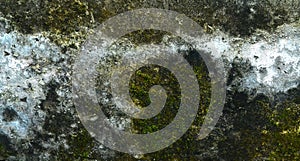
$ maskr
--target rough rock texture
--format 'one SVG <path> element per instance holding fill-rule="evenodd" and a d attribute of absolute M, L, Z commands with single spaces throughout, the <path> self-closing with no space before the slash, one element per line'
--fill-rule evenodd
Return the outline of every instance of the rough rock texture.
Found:
<path fill-rule="evenodd" d="M 239 90 L 255 90 L 254 93 L 273 94 L 279 92 L 285 92 L 292 88 L 296 88 L 299 84 L 299 63 L 300 59 L 299 54 L 300 46 L 299 41 L 299 26 L 295 24 L 281 26 L 272 33 L 270 34 L 263 31 L 258 31 L 245 39 L 240 39 L 236 37 L 229 36 L 221 32 L 217 31 L 209 36 L 205 41 L 207 44 L 212 43 L 217 49 L 219 53 L 218 55 L 214 55 L 215 58 L 221 58 L 232 64 L 227 63 L 227 67 L 232 69 L 234 64 L 240 64 L 239 70 L 241 71 L 242 77 L 240 78 L 237 77 L 233 79 L 229 78 L 228 84 L 243 87 Z"/>
<path fill-rule="evenodd" d="M 291 0 L 282 2 L 278 0 L 250 1 L 238 0 L 194 1 L 196 0 L 180 1 L 167 0 L 163 1 L 133 1 L 51 0 L 44 1 L 36 0 L 8 0 L 0 2 L 0 160 L 139 160 L 200 160 L 299 160 L 300 156 L 300 119 L 300 24 L 299 20 L 300 8 L 300 2 Z M 205 38 L 196 41 L 213 44 L 218 50 L 220 55 L 213 55 L 217 59 L 222 59 L 225 64 L 227 75 L 227 96 L 223 114 L 214 130 L 209 137 L 202 140 L 197 140 L 197 123 L 201 123 L 201 119 L 197 120 L 189 132 L 175 144 L 161 151 L 143 156 L 133 156 L 117 152 L 109 149 L 99 143 L 85 130 L 78 117 L 72 101 L 71 84 L 72 64 L 82 43 L 95 26 L 112 16 L 125 11 L 143 7 L 152 7 L 170 9 L 185 14 L 200 24 L 207 33 Z M 121 52 L 126 53 L 121 47 L 130 47 L 145 43 L 165 43 L 179 49 L 188 45 L 163 32 L 151 31 L 143 31 L 128 35 L 120 47 Z M 209 84 L 202 83 L 204 93 L 209 93 Z M 137 130 L 142 130 L 136 125 L 145 125 L 145 122 L 133 121 Z M 199 71 L 204 79 L 207 75 L 204 69 Z M 208 100 L 204 99 L 203 108 L 207 105 Z M 136 92 L 144 92 L 139 88 L 135 88 Z M 117 126 L 118 120 L 110 120 Z M 154 129 L 146 129 L 146 133 Z M 186 50 L 187 54 L 194 51 Z"/>

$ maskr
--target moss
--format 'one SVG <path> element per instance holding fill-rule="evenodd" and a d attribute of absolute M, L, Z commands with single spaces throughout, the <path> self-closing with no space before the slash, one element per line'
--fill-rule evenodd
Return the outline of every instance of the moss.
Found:
<path fill-rule="evenodd" d="M 65 47 L 78 48 L 80 44 L 84 41 L 89 31 L 88 28 L 92 28 L 96 22 L 101 22 L 112 16 L 112 14 L 103 8 L 102 4 L 97 4 L 96 2 L 87 0 L 61 0 L 41 1 L 31 0 L 27 1 L 19 0 L 10 0 L 6 1 L 0 1 L 0 10 L 7 18 L 11 19 L 16 29 L 26 34 L 33 34 L 31 33 L 46 31 L 49 38 L 60 46 Z"/>
<path fill-rule="evenodd" d="M 139 30 L 131 33 L 124 36 L 122 37 L 127 38 L 128 38 L 131 43 L 138 45 L 149 44 L 153 43 L 154 44 L 159 44 L 162 40 L 162 39 L 165 35 L 169 35 L 171 34 L 164 31 L 154 30 L 150 29 L 148 30 Z"/>
<path fill-rule="evenodd" d="M 12 145 L 8 136 L 7 136 L 2 133 L 0 133 L 0 160 L 4 160 L 10 156 L 14 156 L 16 153 L 16 151 L 10 146 Z"/>
<path fill-rule="evenodd" d="M 165 105 L 163 111 L 154 118 L 143 120 L 133 120 L 132 124 L 133 132 L 138 133 L 151 133 L 160 130 L 170 123 L 176 115 L 178 109 L 180 104 L 180 87 L 175 76 L 166 69 L 158 66 L 152 66 L 139 69 L 132 78 L 130 85 L 131 86 L 130 93 L 133 99 L 138 104 L 144 106 L 149 104 L 148 91 L 151 86 L 158 84 L 164 87 L 167 92 L 168 97 Z M 185 57 L 192 67 L 197 77 L 200 89 L 200 100 L 198 113 L 191 127 L 186 134 L 173 144 L 165 149 L 149 154 L 142 155 L 142 160 L 198 160 L 194 154 L 197 153 L 200 147 L 199 141 L 197 141 L 197 134 L 198 134 L 209 104 L 210 102 L 210 90 L 211 84 L 205 64 L 196 50 L 191 50 L 184 53 Z M 128 160 L 137 160 L 133 157 L 126 154 L 119 156 L 123 159 L 124 157 Z"/>
<path fill-rule="evenodd" d="M 41 103 L 41 109 L 46 111 L 48 113 L 44 123 L 43 128 L 46 134 L 40 134 L 39 138 L 47 140 L 54 136 L 50 135 L 47 135 L 47 133 L 51 133 L 56 135 L 53 139 L 57 141 L 60 146 L 58 151 L 49 151 L 53 156 L 59 160 L 73 161 L 74 160 L 83 160 L 90 159 L 90 155 L 94 146 L 95 141 L 90 135 L 86 129 L 84 128 L 82 124 L 78 124 L 79 128 L 71 128 L 70 125 L 74 123 L 79 121 L 70 113 L 57 113 L 56 108 L 59 104 L 58 98 L 60 97 L 56 94 L 56 89 L 59 88 L 58 84 L 52 81 L 47 85 L 48 89 L 46 100 Z M 56 138 L 59 136 L 65 136 L 61 138 Z M 65 143 L 61 141 L 66 141 Z"/>
<path fill-rule="evenodd" d="M 100 3 L 90 0 L 61 0 L 43 1 L 8 0 L 0 2 L 0 10 L 6 17 L 11 19 L 17 29 L 23 33 L 30 34 L 35 32 L 46 31 L 51 40 L 64 47 L 78 48 L 81 42 L 83 42 L 90 29 L 96 25 L 119 13 L 137 8 L 144 7 L 143 3 L 137 0 L 131 1 L 118 1 L 107 4 Z M 242 140 L 231 147 L 234 155 L 239 159 L 246 156 L 250 159 L 267 156 L 272 160 L 299 160 L 299 99 L 297 95 L 292 101 L 277 105 L 276 111 L 271 111 L 272 107 L 268 99 L 262 98 L 256 100 L 246 107 L 252 108 L 236 118 L 238 120 L 235 125 Z M 242 5 L 232 1 L 196 1 L 171 2 L 174 4 L 168 4 L 169 9 L 185 14 L 203 26 L 206 32 L 213 32 L 215 28 L 220 28 L 234 35 L 246 36 L 250 35 L 258 29 L 273 30 L 279 25 L 289 22 L 289 11 L 281 5 L 276 6 L 265 1 L 251 5 L 241 0 Z M 166 110 L 163 115 L 159 115 L 156 120 L 134 120 L 132 125 L 136 133 L 148 133 L 156 131 L 166 126 L 174 117 L 178 109 L 180 93 L 176 79 L 165 69 L 159 67 L 159 72 L 153 67 L 139 69 L 131 83 L 131 94 L 137 104 L 144 106 L 150 103 L 148 96 L 148 90 L 152 85 L 161 84 L 163 78 L 168 80 L 164 87 L 169 90 Z M 193 160 L 200 147 L 195 139 L 210 101 L 210 83 L 206 68 L 203 63 L 197 64 L 192 63 L 195 56 L 195 51 L 191 51 L 186 56 L 193 66 L 199 82 L 201 99 L 197 118 L 187 133 L 179 140 L 169 147 L 161 151 L 143 156 L 143 160 Z M 60 156 L 61 160 L 80 160 L 89 159 L 94 141 L 83 127 L 78 131 L 67 138 L 70 150 L 61 149 Z M 159 43 L 164 35 L 169 33 L 152 30 L 141 30 L 127 35 L 130 40 L 136 44 L 151 43 Z M 70 122 L 74 118 L 64 115 L 55 115 L 55 118 L 47 118 L 45 125 L 45 130 L 59 135 L 65 133 Z M 232 98 L 238 100 L 233 106 L 243 107 L 248 99 L 244 94 L 238 93 Z M 49 97 L 42 107 L 47 110 L 56 104 L 54 94 L 49 93 Z M 131 156 L 125 154 L 120 156 L 121 160 L 136 160 Z M 7 156 L 6 150 L 0 144 L 0 156 Z M 165 8 L 162 2 L 149 5 L 153 7 Z M 242 127 L 238 124 L 250 125 L 253 123 L 259 127 Z M 56 125 L 62 125 L 59 129 Z M 228 153 L 227 147 L 223 147 Z M 229 139 L 230 143 L 235 142 Z"/>
<path fill-rule="evenodd" d="M 153 85 L 160 85 L 166 90 L 168 97 L 165 107 L 160 114 L 148 120 L 133 120 L 134 131 L 138 133 L 151 133 L 163 128 L 174 118 L 179 106 L 180 100 L 179 102 L 180 96 L 179 84 L 176 79 L 174 75 L 164 68 L 159 66 L 153 65 L 154 66 L 144 67 L 136 71 L 132 78 L 130 82 L 131 87 L 129 91 L 132 98 L 138 106 L 145 107 L 151 103 L 148 94 L 148 92 Z"/>
<path fill-rule="evenodd" d="M 2 12 L 6 17 L 7 18 L 11 19 L 13 24 L 16 28 L 18 30 L 24 33 L 32 33 L 37 31 L 41 31 L 41 29 L 45 27 L 44 21 L 46 16 L 45 3 L 45 1 L 40 1 L 40 3 L 36 4 L 37 2 L 34 0 L 27 0 L 29 1 L 21 0 L 7 0 L 5 1 L 1 1 L 0 4 L 0 12 Z"/>
<path fill-rule="evenodd" d="M 269 122 L 265 115 L 269 113 L 269 105 L 270 101 L 267 97 L 263 95 L 259 95 L 252 99 L 251 100 L 246 92 L 227 91 L 227 97 L 230 98 L 226 103 L 223 112 L 223 119 L 225 123 L 223 130 L 224 130 L 222 138 L 218 143 L 217 141 L 219 151 L 218 155 L 225 160 L 253 160 L 256 151 L 261 151 L 260 147 L 261 143 L 260 139 L 261 137 L 261 131 L 266 129 L 266 127 L 269 123 Z"/>
<path fill-rule="evenodd" d="M 3 158 L 3 160 L 9 156 L 10 156 L 9 152 L 7 151 L 4 145 L 0 144 L 0 160 L 2 160 Z"/>
<path fill-rule="evenodd" d="M 65 143 L 61 142 L 59 148 L 57 152 L 51 150 L 51 154 L 56 157 L 60 160 L 64 160 L 68 161 L 79 160 L 91 159 L 92 157 L 92 148 L 94 148 L 95 142 L 95 141 L 90 135 L 87 130 L 82 126 L 84 125 L 78 124 L 80 128 L 69 128 L 70 124 L 74 121 L 71 120 L 73 119 L 71 115 L 67 114 L 61 115 L 63 114 L 52 113 L 50 118 L 46 118 L 46 121 L 44 127 L 45 131 L 52 133 L 56 135 L 55 139 L 57 140 L 57 136 L 65 135 L 65 138 L 61 138 L 58 140 L 63 141 L 67 141 Z"/>
<path fill-rule="evenodd" d="M 284 159 L 289 160 L 300 160 L 300 151 L 299 153 L 300 145 L 300 105 L 293 102 L 288 101 L 278 105 L 278 106 L 282 107 L 272 113 L 269 117 L 271 121 L 275 128 L 271 130 L 264 131 L 263 134 L 264 134 L 263 139 L 264 140 L 263 145 L 268 151 L 269 156 L 270 160 L 280 160 Z"/>
<path fill-rule="evenodd" d="M 130 95 L 134 102 L 142 108 L 150 104 L 149 94 L 148 93 L 150 88 L 154 85 L 161 85 L 166 90 L 168 97 L 163 110 L 156 116 L 150 119 L 132 119 L 131 132 L 140 134 L 151 133 L 160 130 L 170 123 L 177 114 L 180 103 L 181 93 L 179 84 L 175 76 L 166 68 L 155 65 L 149 65 L 138 69 L 132 77 L 129 83 L 130 89 L 129 88 Z M 142 156 L 142 160 L 180 160 L 184 159 L 197 160 L 194 154 L 198 152 L 199 148 L 203 148 L 203 144 L 199 144 L 197 137 L 198 134 L 209 104 L 210 102 L 210 94 L 211 84 L 206 66 L 200 55 L 196 50 L 191 49 L 187 51 L 180 51 L 193 68 L 199 83 L 200 91 L 200 98 L 199 109 L 197 114 L 197 118 L 193 123 L 193 124 L 186 134 L 175 143 L 169 147 L 160 151 Z M 99 73 L 105 73 L 109 69 L 106 69 L 109 65 L 114 63 L 118 56 L 110 57 L 105 60 L 108 65 L 99 67 Z M 121 153 L 116 156 L 117 160 L 136 160 L 133 156 Z M 105 89 L 101 86 L 106 78 L 101 75 L 98 80 L 99 81 L 97 86 L 100 91 Z M 138 37 L 131 37 L 134 35 L 126 35 L 127 40 L 134 40 Z M 107 112 L 103 111 L 108 118 L 112 112 Z M 153 43 L 146 41 L 138 41 L 144 43 Z M 102 109 L 105 109 L 105 105 L 101 105 Z M 160 42 L 159 38 L 157 42 Z"/>
<path fill-rule="evenodd" d="M 79 0 L 70 1 L 60 0 L 55 0 L 48 4 L 47 12 L 47 16 L 45 20 L 46 30 L 51 32 L 50 37 L 54 42 L 60 45 L 73 47 L 78 48 L 81 42 L 87 36 L 87 30 L 83 26 L 88 26 L 92 21 L 92 14 L 87 4 Z"/>
<path fill-rule="evenodd" d="M 11 19 L 16 29 L 24 33 L 31 33 L 43 31 L 50 32 L 49 36 L 52 40 L 60 45 L 77 48 L 85 38 L 91 28 L 113 16 L 126 11 L 140 8 L 151 7 L 168 9 L 183 13 L 197 22 L 204 28 L 206 32 L 213 32 L 217 27 L 234 35 L 247 36 L 251 35 L 257 29 L 264 29 L 268 31 L 272 31 L 278 26 L 288 22 L 293 22 L 300 18 L 294 17 L 294 12 L 300 13 L 298 11 L 290 10 L 294 2 L 289 2 L 277 4 L 277 2 L 269 1 L 261 1 L 258 3 L 248 3 L 245 1 L 224 0 L 208 1 L 170 1 L 169 3 L 156 1 L 157 2 L 144 2 L 139 0 L 121 1 L 113 1 L 109 3 L 100 1 L 84 0 L 53 0 L 43 1 L 31 0 L 27 1 L 21 0 L 9 0 L 0 2 L 0 10 L 7 18 Z M 155 33 L 148 33 L 145 35 L 158 35 Z M 151 38 L 146 36 L 141 38 L 147 40 Z"/>
<path fill-rule="evenodd" d="M 94 146 L 94 140 L 90 135 L 85 129 L 83 129 L 74 134 L 75 135 L 70 135 L 67 140 L 68 140 L 67 143 L 69 147 L 69 149 L 64 149 L 64 148 L 60 151 L 60 155 L 59 156 L 60 160 L 88 160 L 94 158 L 90 156 L 92 155 L 92 149 Z"/>
<path fill-rule="evenodd" d="M 254 160 L 262 158 L 267 158 L 270 160 L 299 160 L 300 136 L 300 105 L 288 100 L 282 103 L 278 103 L 274 108 L 272 105 L 267 99 L 257 99 L 253 101 L 256 105 L 252 104 L 252 107 L 256 107 L 261 110 L 255 113 L 252 113 L 248 111 L 247 115 L 256 115 L 254 116 L 259 124 L 253 129 L 247 127 L 239 130 L 240 134 L 240 140 L 232 145 L 236 148 L 235 155 L 231 157 L 233 157 L 236 159 L 246 158 L 246 157 L 250 160 Z M 251 122 L 251 123 L 255 125 L 255 122 Z M 246 120 L 248 119 L 244 116 L 243 116 Z"/>

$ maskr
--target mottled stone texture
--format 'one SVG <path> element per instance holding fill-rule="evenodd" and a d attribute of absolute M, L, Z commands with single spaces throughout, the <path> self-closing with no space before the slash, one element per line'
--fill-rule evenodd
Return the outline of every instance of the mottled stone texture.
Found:
<path fill-rule="evenodd" d="M 300 1 L 292 0 L 281 1 L 277 0 L 185 0 L 181 1 L 173 0 L 150 1 L 138 0 L 104 0 L 2 0 L 0 4 L 0 160 L 269 160 L 300 160 L 300 154 L 300 104 Z M 82 44 L 98 24 L 119 13 L 143 7 L 152 7 L 173 10 L 186 15 L 201 25 L 206 33 L 199 43 L 212 43 L 217 47 L 219 54 L 212 57 L 224 61 L 227 74 L 227 92 L 226 103 L 221 117 L 216 127 L 208 137 L 202 140 L 197 140 L 197 133 L 207 106 L 210 100 L 206 97 L 201 98 L 200 108 L 198 117 L 189 131 L 180 140 L 169 147 L 161 151 L 141 156 L 136 156 L 120 153 L 109 149 L 98 142 L 85 130 L 78 117 L 72 101 L 71 85 L 72 65 L 77 54 Z M 162 43 L 172 45 L 176 50 L 189 45 L 164 31 L 145 30 L 126 35 L 116 46 L 121 54 L 126 54 L 127 49 L 147 43 L 157 44 Z M 206 67 L 203 62 L 196 65 L 195 71 L 199 80 L 203 96 L 210 95 L 210 84 Z M 145 133 L 150 132 L 165 125 L 167 120 L 163 118 L 159 125 L 147 126 L 152 122 L 132 120 L 133 130 Z M 137 84 L 132 84 L 131 91 L 136 103 L 147 104 L 147 91 Z M 149 84 L 154 83 L 149 79 L 153 73 L 145 71 L 138 77 Z M 171 105 L 177 100 L 175 96 L 169 99 Z M 188 55 L 192 55 L 194 50 L 185 50 Z M 174 117 L 174 112 L 169 112 L 169 117 Z M 112 119 L 115 125 L 119 122 Z"/>

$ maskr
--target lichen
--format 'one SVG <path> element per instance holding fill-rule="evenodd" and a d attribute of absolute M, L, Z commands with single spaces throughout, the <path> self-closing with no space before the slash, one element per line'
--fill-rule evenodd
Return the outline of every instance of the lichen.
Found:
<path fill-rule="evenodd" d="M 92 150 L 95 144 L 94 140 L 86 130 L 87 129 L 83 129 L 81 130 L 75 134 L 70 136 L 67 143 L 69 147 L 68 149 L 61 149 L 59 159 L 62 160 L 87 160 L 93 158 L 93 157 L 89 156 L 92 154 Z"/>
<path fill-rule="evenodd" d="M 83 27 L 88 25 L 94 21 L 92 15 L 91 11 L 90 11 L 88 6 L 85 2 L 81 2 L 80 0 L 69 1 L 61 0 L 55 0 L 48 4 L 47 17 L 44 23 L 50 32 L 50 38 L 55 42 L 61 45 L 65 46 L 69 46 L 74 48 L 78 48 L 81 42 L 87 34 L 87 28 Z"/>
<path fill-rule="evenodd" d="M 101 151 L 97 142 L 89 134 L 79 122 L 75 115 L 70 96 L 70 68 L 72 60 L 66 55 L 69 50 L 78 49 L 87 36 L 97 25 L 111 17 L 125 11 L 145 7 L 153 7 L 173 10 L 186 15 L 201 25 L 207 33 L 211 32 L 219 51 L 222 45 L 220 39 L 233 43 L 225 49 L 231 48 L 240 56 L 235 59 L 224 58 L 230 66 L 228 95 L 223 117 L 216 128 L 207 139 L 200 141 L 196 139 L 210 100 L 209 96 L 211 83 L 204 63 L 200 64 L 192 64 L 197 75 L 200 91 L 200 103 L 197 118 L 187 133 L 170 147 L 157 152 L 140 156 L 118 153 L 113 159 L 118 160 L 165 160 L 197 160 L 201 159 L 218 160 L 299 160 L 299 123 L 299 92 L 296 90 L 289 100 L 271 99 L 282 90 L 287 90 L 297 85 L 297 68 L 286 70 L 298 63 L 296 57 L 288 57 L 298 53 L 298 36 L 295 28 L 299 28 L 299 2 L 292 0 L 283 1 L 275 0 L 259 1 L 255 0 L 245 1 L 228 0 L 202 1 L 191 0 L 187 1 L 148 1 L 132 0 L 128 1 L 70 0 L 6 0 L 0 2 L 0 17 L 4 16 L 11 23 L 9 27 L 1 22 L 1 38 L 0 56 L 4 63 L 0 65 L 5 72 L 1 76 L 1 90 L 0 94 L 2 105 L 17 109 L 19 115 L 15 117 L 8 117 L 6 108 L 1 108 L 1 113 L 4 117 L 0 122 L 9 122 L 19 118 L 22 126 L 5 123 L 1 124 L 1 133 L 17 139 L 10 139 L 11 143 L 0 144 L 0 160 L 9 156 L 16 160 L 82 160 L 101 159 L 111 151 Z M 177 112 L 180 96 L 180 89 L 174 77 L 165 69 L 153 66 L 148 68 L 141 68 L 132 79 L 130 92 L 134 102 L 142 107 L 150 103 L 148 96 L 149 88 L 153 85 L 162 83 L 162 79 L 167 79 L 167 83 L 162 85 L 169 90 L 165 112 L 161 115 L 157 116 L 157 120 L 133 120 L 131 126 L 134 133 L 150 133 L 161 129 L 169 123 Z M 136 46 L 149 43 L 159 44 L 164 36 L 170 34 L 165 32 L 153 30 L 140 30 L 124 36 Z M 256 41 L 261 41 L 262 37 L 268 37 L 263 40 L 267 45 L 258 47 L 263 54 L 254 56 L 248 51 L 257 51 L 235 47 L 244 44 L 258 46 Z M 267 69 L 256 69 L 266 60 L 265 55 L 269 61 L 274 53 L 293 61 L 279 61 L 273 67 L 273 61 Z M 258 83 L 253 82 L 253 72 L 275 71 L 276 77 L 269 77 L 268 82 L 263 79 Z M 266 31 L 274 32 L 279 25 L 294 22 L 294 28 L 286 28 L 282 31 L 272 33 L 276 36 L 271 38 L 270 34 L 261 34 Z M 257 95 L 256 91 L 267 92 L 263 90 L 265 82 L 276 90 L 267 96 Z M 193 60 L 195 51 L 191 50 L 186 53 L 187 60 Z M 216 36 L 219 30 L 223 33 L 235 36 L 222 38 Z M 269 49 L 275 48 L 285 51 L 276 53 Z M 285 37 L 290 38 L 282 44 L 275 40 L 286 40 Z M 228 50 L 229 56 L 236 57 L 235 53 Z M 9 150 L 8 145 L 19 151 L 14 152 Z M 56 43 L 58 47 L 50 43 L 46 37 Z M 34 124 L 27 128 L 24 123 Z M 25 128 L 28 133 L 18 130 Z M 244 37 L 243 41 L 237 37 Z M 235 43 L 237 39 L 241 43 Z M 237 59 L 247 58 L 241 61 Z M 1 142 L 4 137 L 0 136 Z M 254 62 L 259 63 L 253 66 Z"/>
<path fill-rule="evenodd" d="M 300 146 L 300 105 L 289 101 L 285 102 L 277 105 L 278 110 L 274 111 L 268 116 L 274 128 L 269 130 L 262 131 L 263 135 L 262 139 L 263 139 L 262 145 L 261 145 L 268 154 L 270 160 L 280 160 L 284 159 L 289 160 L 300 160 L 300 150 L 299 152 Z"/>
<path fill-rule="evenodd" d="M 297 10 L 299 3 L 292 1 L 282 2 L 275 0 L 256 2 L 256 0 L 246 1 L 223 0 L 211 1 L 190 1 L 146 2 L 137 0 L 125 1 L 109 1 L 110 3 L 98 1 L 84 0 L 63 0 L 41 1 L 31 0 L 29 1 L 17 0 L 0 1 L 0 11 L 8 18 L 12 20 L 15 28 L 24 33 L 31 33 L 45 31 L 50 38 L 60 46 L 78 48 L 90 32 L 89 30 L 93 28 L 98 24 L 119 13 L 135 9 L 142 8 L 153 7 L 173 10 L 186 15 L 196 21 L 204 28 L 206 32 L 211 33 L 218 29 L 228 32 L 236 36 L 248 36 L 252 34 L 258 29 L 263 29 L 269 31 L 274 31 L 276 27 L 288 22 L 294 22 L 299 19 L 295 15 L 299 14 L 299 9 Z M 143 39 L 147 39 L 148 35 L 154 34 L 149 32 Z"/>
<path fill-rule="evenodd" d="M 160 44 L 158 43 L 162 42 L 163 37 L 167 35 L 171 35 L 171 34 L 164 31 L 160 31 L 151 29 L 149 30 L 140 30 L 129 33 L 131 34 L 127 34 L 122 38 L 128 38 L 128 40 L 132 42 L 132 43 L 136 45 L 151 44 L 151 43 L 156 44 Z"/>
<path fill-rule="evenodd" d="M 239 148 L 232 153 L 236 154 L 230 159 L 238 160 L 243 158 L 247 158 L 250 160 L 256 159 L 281 160 L 299 160 L 300 136 L 300 129 L 299 125 L 300 119 L 300 106 L 292 101 L 287 100 L 282 103 L 277 103 L 274 107 L 269 100 L 263 97 L 253 99 L 252 107 L 259 109 L 257 112 L 253 113 L 248 111 L 248 115 L 256 115 L 254 116 L 249 116 L 256 119 L 258 124 L 256 127 L 242 127 L 239 131 L 239 141 L 235 143 L 231 146 L 235 147 L 239 144 Z M 254 121 L 252 124 L 256 124 Z"/>

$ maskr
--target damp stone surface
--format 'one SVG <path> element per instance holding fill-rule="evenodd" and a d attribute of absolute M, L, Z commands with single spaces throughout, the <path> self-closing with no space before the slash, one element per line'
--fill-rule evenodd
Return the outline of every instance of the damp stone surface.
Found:
<path fill-rule="evenodd" d="M 292 0 L 283 1 L 275 0 L 248 0 L 221 0 L 209 1 L 183 0 L 144 1 L 136 0 L 123 1 L 115 0 L 44 0 L 8 0 L 0 2 L 0 160 L 47 160 L 194 160 L 300 160 L 300 19 L 300 2 Z M 213 131 L 204 139 L 198 140 L 197 135 L 209 102 L 210 89 L 211 83 L 204 63 L 196 63 L 194 70 L 199 81 L 201 100 L 197 117 L 190 129 L 183 137 L 169 147 L 157 152 L 141 155 L 124 154 L 110 149 L 100 143 L 85 129 L 78 116 L 72 98 L 72 67 L 82 45 L 99 24 L 120 13 L 134 9 L 151 7 L 171 10 L 184 14 L 202 26 L 205 33 L 201 39 L 193 40 L 202 45 L 211 44 L 218 50 L 218 54 L 212 55 L 213 59 L 224 61 L 226 76 L 226 101 L 222 115 Z M 193 50 L 190 45 L 174 35 L 162 31 L 152 30 L 142 30 L 125 35 L 110 49 L 112 53 L 132 55 L 135 48 L 141 50 L 143 44 L 163 44 L 173 51 L 180 51 L 192 60 Z M 179 103 L 176 89 L 178 85 L 172 76 L 164 77 L 170 84 L 170 96 L 167 106 L 170 111 L 165 113 L 164 117 L 158 117 L 159 121 L 152 120 L 148 121 L 131 119 L 117 111 L 102 105 L 112 126 L 121 130 L 130 130 L 136 133 L 149 133 L 160 129 L 167 125 L 176 114 L 176 107 Z M 161 81 L 156 68 L 138 70 L 130 86 L 130 90 L 135 103 L 143 106 L 149 104 L 148 91 L 143 85 L 150 85 Z M 111 100 L 108 87 L 106 92 L 98 93 L 100 102 L 110 106 Z M 116 59 L 106 58 L 104 65 L 99 65 L 99 72 L 107 70 Z M 106 77 L 98 77 L 98 90 L 106 91 Z"/>

